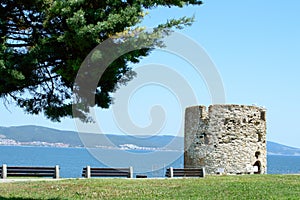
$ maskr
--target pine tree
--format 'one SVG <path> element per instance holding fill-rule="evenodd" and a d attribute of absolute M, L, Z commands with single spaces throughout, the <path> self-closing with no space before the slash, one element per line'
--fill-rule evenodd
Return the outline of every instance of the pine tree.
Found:
<path fill-rule="evenodd" d="M 0 4 L 0 97 L 11 100 L 28 113 L 33 114 L 43 113 L 53 121 L 60 121 L 61 117 L 72 116 L 72 90 L 77 73 L 81 64 L 89 52 L 100 43 L 117 34 L 122 36 L 134 31 L 143 31 L 138 25 L 143 19 L 147 9 L 154 9 L 159 6 L 180 7 L 187 5 L 201 5 L 201 1 L 193 0 L 189 1 L 167 0 L 54 0 L 2 0 Z M 118 83 L 130 81 L 134 74 L 128 63 L 137 63 L 143 57 L 148 55 L 152 48 L 147 48 L 130 52 L 113 62 L 107 69 L 99 81 L 96 91 L 88 91 L 94 94 L 95 99 L 94 104 L 103 108 L 108 108 L 112 101 L 110 93 L 114 91 Z M 181 28 L 192 23 L 193 18 L 169 19 L 166 24 L 158 24 L 156 30 L 162 32 L 174 28 Z M 87 108 L 83 108 L 82 116 L 84 120 L 84 110 Z M 154 39 L 150 46 L 156 44 Z"/>

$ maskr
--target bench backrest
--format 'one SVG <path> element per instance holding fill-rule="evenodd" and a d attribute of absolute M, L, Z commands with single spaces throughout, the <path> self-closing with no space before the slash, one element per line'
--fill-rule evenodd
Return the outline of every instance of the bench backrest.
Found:
<path fill-rule="evenodd" d="M 87 166 L 88 167 L 84 167 L 82 173 L 82 177 L 90 178 L 91 177 L 123 177 L 132 178 L 132 169 L 131 167 L 127 168 L 94 168 Z"/>
<path fill-rule="evenodd" d="M 166 171 L 166 177 L 172 178 L 173 177 L 205 177 L 205 169 L 203 168 L 168 168 Z"/>

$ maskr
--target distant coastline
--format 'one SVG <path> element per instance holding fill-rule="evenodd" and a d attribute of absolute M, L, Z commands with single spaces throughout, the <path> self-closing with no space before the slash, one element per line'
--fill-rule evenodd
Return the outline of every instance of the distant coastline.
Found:
<path fill-rule="evenodd" d="M 15 141 L 17 140 L 3 138 L 3 135 L 0 135 L 0 145 L 3 146 L 30 146 L 47 147 L 58 147 L 62 148 L 75 147 L 80 147 L 78 146 L 71 146 L 70 144 L 60 143 L 51 143 L 43 141 L 39 141 L 25 142 Z"/>
<path fill-rule="evenodd" d="M 0 146 L 23 146 L 44 147 L 67 148 L 81 148 L 85 147 L 77 132 L 69 131 L 65 131 L 54 129 L 38 126 L 17 126 L 15 127 L 0 127 Z M 184 138 L 170 135 L 151 136 L 143 138 L 129 136 L 125 135 L 101 134 L 91 134 L 87 133 L 93 143 L 88 146 L 88 148 L 107 149 L 125 150 L 156 151 L 183 151 L 184 149 L 183 144 Z M 267 151 L 268 155 L 289 156 L 300 156 L 300 148 L 291 147 L 270 141 L 267 141 Z"/>
<path fill-rule="evenodd" d="M 65 148 L 83 148 L 85 147 L 81 145 L 75 146 L 70 144 L 57 142 L 59 143 L 54 143 L 42 141 L 22 142 L 11 139 L 7 139 L 4 135 L 0 135 L 0 146 L 15 146 L 38 147 L 46 147 Z M 168 150 L 163 148 L 149 147 L 138 146 L 134 144 L 121 144 L 123 145 L 115 146 L 106 146 L 98 145 L 91 148 L 103 149 L 107 149 L 126 150 L 132 150 L 151 151 L 171 151 L 173 150 Z"/>
<path fill-rule="evenodd" d="M 63 148 L 86 148 L 83 146 L 73 146 L 69 144 L 61 143 L 52 143 L 40 141 L 26 142 L 20 142 L 15 140 L 2 138 L 1 139 L 2 135 L 0 135 L 0 146 L 9 146 L 28 147 L 44 147 Z M 124 145 L 114 146 L 96 146 L 91 148 L 103 149 L 114 150 L 112 149 L 119 150 L 131 150 L 150 151 L 177 151 L 175 150 L 170 150 L 162 148 L 146 147 L 139 146 L 132 144 L 122 144 Z"/>

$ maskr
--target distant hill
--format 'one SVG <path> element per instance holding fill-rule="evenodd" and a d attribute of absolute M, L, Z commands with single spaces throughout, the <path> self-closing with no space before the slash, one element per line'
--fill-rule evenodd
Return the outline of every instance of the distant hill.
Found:
<path fill-rule="evenodd" d="M 291 147 L 284 145 L 269 141 L 267 143 L 267 150 L 269 155 L 276 155 L 293 156 L 300 156 L 300 149 L 298 148 Z"/>
<path fill-rule="evenodd" d="M 82 145 L 81 141 L 76 132 L 68 131 L 62 131 L 54 129 L 44 127 L 36 126 L 18 126 L 14 127 L 0 127 L 0 135 L 4 135 L 6 139 L 11 139 L 20 142 L 27 142 L 40 141 L 52 143 L 62 143 L 69 144 L 72 146 L 82 146 Z"/>
<path fill-rule="evenodd" d="M 27 145 L 33 144 L 36 145 L 43 145 L 54 144 L 58 145 L 58 143 L 66 144 L 71 147 L 84 147 L 77 132 L 71 131 L 64 131 L 38 126 L 17 126 L 15 127 L 0 127 L 0 144 L 5 145 L 17 144 L 20 145 L 26 144 Z M 91 143 L 89 147 L 96 147 L 100 146 L 105 147 L 111 147 L 113 142 L 114 146 L 121 147 L 127 144 L 131 144 L 139 147 L 156 148 L 163 148 L 167 145 L 170 144 L 166 150 L 183 150 L 183 146 L 184 146 L 182 137 L 166 136 L 154 136 L 145 138 L 133 137 L 134 136 L 116 135 L 90 134 L 86 133 L 86 137 L 90 138 Z M 300 149 L 268 141 L 267 146 L 268 155 L 300 156 Z M 104 137 L 108 138 L 111 143 L 107 143 Z M 45 142 L 47 144 L 36 143 L 37 141 L 41 142 Z M 10 140 L 13 143 L 9 143 Z"/>
<path fill-rule="evenodd" d="M 44 127 L 36 126 L 17 126 L 15 127 L 0 127 L 0 139 L 13 140 L 20 143 L 28 143 L 36 141 L 51 143 L 62 143 L 67 144 L 72 147 L 84 147 L 77 132 L 69 131 L 63 131 Z M 183 137 L 165 136 L 154 136 L 145 138 L 120 135 L 113 135 L 93 134 L 85 133 L 85 137 L 89 138 L 90 143 L 89 147 L 104 146 L 110 146 L 112 142 L 116 146 L 120 146 L 126 144 L 132 144 L 140 147 L 159 148 L 163 148 L 172 141 L 172 145 L 167 148 L 170 150 L 183 150 Z M 107 140 L 104 139 L 104 137 L 108 138 L 111 142 L 111 143 L 106 142 Z"/>

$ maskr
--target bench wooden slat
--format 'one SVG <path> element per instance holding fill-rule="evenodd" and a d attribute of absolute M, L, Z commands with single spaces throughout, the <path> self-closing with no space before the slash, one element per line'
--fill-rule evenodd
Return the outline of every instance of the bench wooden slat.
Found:
<path fill-rule="evenodd" d="M 51 174 L 55 173 L 55 170 L 32 170 L 28 169 L 22 170 L 24 169 L 16 170 L 12 170 L 8 169 L 7 172 L 8 173 L 31 173 L 35 172 L 38 173 L 53 173 Z"/>
<path fill-rule="evenodd" d="M 49 174 L 50 173 L 9 173 L 6 175 L 10 176 L 19 177 L 53 177 L 53 173 Z"/>
<path fill-rule="evenodd" d="M 125 174 L 126 175 L 130 172 L 117 172 L 119 171 L 113 172 L 99 171 L 93 171 L 90 173 L 95 174 L 100 173 L 109 174 L 107 175 L 112 174 L 123 174 L 124 175 Z"/>
<path fill-rule="evenodd" d="M 42 170 L 46 169 L 50 170 L 54 170 L 56 168 L 54 167 L 48 167 L 50 166 L 42 167 L 35 167 L 21 166 L 9 166 L 6 168 L 11 169 L 29 169 Z"/>
<path fill-rule="evenodd" d="M 109 174 L 111 173 L 112 174 L 116 173 L 127 174 L 130 172 L 128 171 L 119 171 L 117 170 L 113 171 L 99 170 L 95 170 L 91 169 L 91 173 L 96 173 L 101 172 Z M 86 170 L 84 170 L 83 173 L 86 173 Z"/>
<path fill-rule="evenodd" d="M 126 176 L 127 178 L 128 174 L 113 173 L 108 174 L 106 173 L 94 173 L 90 176 L 96 177 L 105 176 L 115 176 L 113 177 L 120 176 Z"/>
<path fill-rule="evenodd" d="M 128 176 L 129 173 L 110 173 L 104 172 L 98 171 L 100 172 L 95 172 L 91 173 L 91 176 L 111 176 L 115 175 L 120 176 Z M 86 173 L 82 173 L 82 176 L 85 176 Z"/>
<path fill-rule="evenodd" d="M 203 172 L 201 171 L 193 171 L 195 172 L 191 171 L 187 172 L 183 171 L 173 171 L 173 173 L 180 174 L 200 174 Z"/>
<path fill-rule="evenodd" d="M 51 173 L 55 172 L 55 169 L 50 169 L 52 170 L 48 169 L 43 169 L 39 170 L 33 169 L 20 169 L 22 168 L 18 169 L 12 169 L 8 168 L 7 170 L 8 174 L 10 172 L 35 172 L 33 171 L 42 172 L 46 172 Z"/>
<path fill-rule="evenodd" d="M 175 177 L 202 177 L 201 174 L 187 174 L 181 173 L 183 174 L 176 174 L 176 173 L 172 175 Z"/>
<path fill-rule="evenodd" d="M 129 168 L 91 168 L 91 170 L 95 170 L 106 171 L 129 171 Z M 85 168 L 82 169 L 85 170 L 86 170 L 86 166 Z"/>
<path fill-rule="evenodd" d="M 180 172 L 194 172 L 201 171 L 203 170 L 198 168 L 192 169 L 191 168 L 185 169 L 180 169 L 177 168 L 173 169 L 173 171 Z"/>
<path fill-rule="evenodd" d="M 96 170 L 91 170 L 91 173 L 97 173 L 101 172 L 109 174 L 112 173 L 112 174 L 115 173 L 120 173 L 125 174 L 129 173 L 129 171 L 125 172 L 126 171 L 112 171 L 98 170 L 94 171 Z"/>
<path fill-rule="evenodd" d="M 201 173 L 201 171 L 187 171 L 189 172 L 183 171 L 173 171 L 173 173 L 183 173 L 192 174 Z"/>
<path fill-rule="evenodd" d="M 199 171 L 190 172 L 178 171 L 173 171 L 173 173 L 180 174 L 200 174 L 203 172 Z"/>

